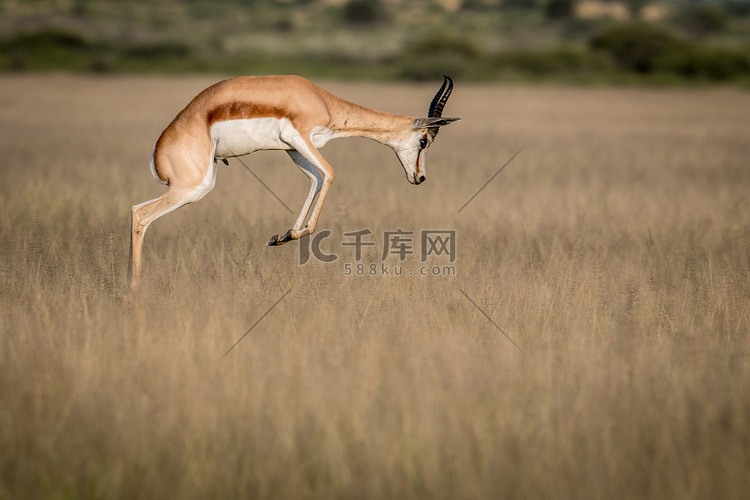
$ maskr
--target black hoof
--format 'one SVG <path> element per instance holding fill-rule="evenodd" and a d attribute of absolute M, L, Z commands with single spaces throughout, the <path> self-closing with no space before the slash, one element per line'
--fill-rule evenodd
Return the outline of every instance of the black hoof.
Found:
<path fill-rule="evenodd" d="M 266 244 L 265 246 L 276 246 L 281 245 L 287 242 L 292 240 L 291 233 L 292 229 L 289 229 L 284 235 L 280 237 L 277 235 L 272 236 Z"/>
<path fill-rule="evenodd" d="M 292 240 L 292 236 L 291 235 L 292 229 L 290 229 L 280 238 L 278 239 L 278 243 L 281 244 L 281 243 L 285 243 Z"/>

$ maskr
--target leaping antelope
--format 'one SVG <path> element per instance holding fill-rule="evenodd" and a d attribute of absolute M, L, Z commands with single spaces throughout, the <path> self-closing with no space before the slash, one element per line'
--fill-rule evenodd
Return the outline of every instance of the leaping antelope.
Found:
<path fill-rule="evenodd" d="M 389 146 L 395 151 L 410 183 L 417 185 L 425 180 L 425 149 L 431 144 L 441 127 L 460 119 L 441 117 L 443 109 L 452 91 L 453 81 L 447 76 L 431 104 L 427 118 L 408 117 L 369 109 L 341 99 L 303 78 L 296 76 L 267 76 L 263 77 L 241 77 L 222 81 L 202 91 L 176 116 L 155 143 L 151 163 L 152 174 L 169 189 L 160 197 L 132 207 L 131 247 L 128 274 L 131 291 L 137 290 L 141 276 L 143 239 L 147 228 L 157 218 L 204 197 L 215 185 L 216 161 L 249 154 L 259 150 L 284 150 L 311 181 L 310 190 L 294 226 L 282 236 L 275 235 L 267 242 L 267 246 L 280 245 L 314 232 L 328 191 L 334 179 L 334 171 L 317 149 L 333 138 L 358 136 L 370 138 Z M 305 223 L 313 201 L 319 195 L 307 223 Z"/>

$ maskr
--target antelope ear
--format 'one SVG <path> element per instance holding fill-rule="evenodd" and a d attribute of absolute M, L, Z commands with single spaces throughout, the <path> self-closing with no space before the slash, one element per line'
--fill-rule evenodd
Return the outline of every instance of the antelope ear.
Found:
<path fill-rule="evenodd" d="M 425 118 L 415 118 L 412 125 L 413 130 L 418 130 L 430 128 L 438 128 L 442 126 L 448 125 L 456 121 L 462 120 L 460 119 L 462 118 L 452 117 L 445 118 L 441 117 L 429 117 Z"/>

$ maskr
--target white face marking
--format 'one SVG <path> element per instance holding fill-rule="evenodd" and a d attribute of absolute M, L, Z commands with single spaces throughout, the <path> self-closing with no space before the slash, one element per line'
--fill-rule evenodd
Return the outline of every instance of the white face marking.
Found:
<path fill-rule="evenodd" d="M 413 184 L 419 184 L 417 177 L 426 175 L 425 166 L 425 151 L 431 142 L 429 135 L 423 130 L 414 131 L 411 136 L 402 142 L 395 144 L 393 148 L 406 173 L 408 181 Z M 422 148 L 420 142 L 422 138 L 426 138 L 426 147 Z"/>
<path fill-rule="evenodd" d="M 286 150 L 291 147 L 281 139 L 282 130 L 292 126 L 288 119 L 264 118 L 229 120 L 215 123 L 211 128 L 211 135 L 216 147 L 215 155 L 220 158 L 244 155 L 260 150 Z"/>

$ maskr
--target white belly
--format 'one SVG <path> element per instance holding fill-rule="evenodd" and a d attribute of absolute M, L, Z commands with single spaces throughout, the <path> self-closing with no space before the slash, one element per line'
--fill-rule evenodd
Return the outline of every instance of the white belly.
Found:
<path fill-rule="evenodd" d="M 292 126 L 288 119 L 268 118 L 244 119 L 217 122 L 211 128 L 211 134 L 216 147 L 215 156 L 220 158 L 239 156 L 266 149 L 285 150 L 293 148 L 281 139 L 282 130 Z"/>
<path fill-rule="evenodd" d="M 301 139 L 300 135 L 289 120 L 284 118 L 280 119 L 267 117 L 263 118 L 230 120 L 215 123 L 211 128 L 212 141 L 216 144 L 215 157 L 222 158 L 239 156 L 249 154 L 261 150 L 290 150 L 295 149 L 288 141 L 297 143 L 296 139 Z M 324 127 L 314 127 L 310 134 L 310 140 L 315 148 L 323 147 L 330 139 L 341 136 Z"/>

